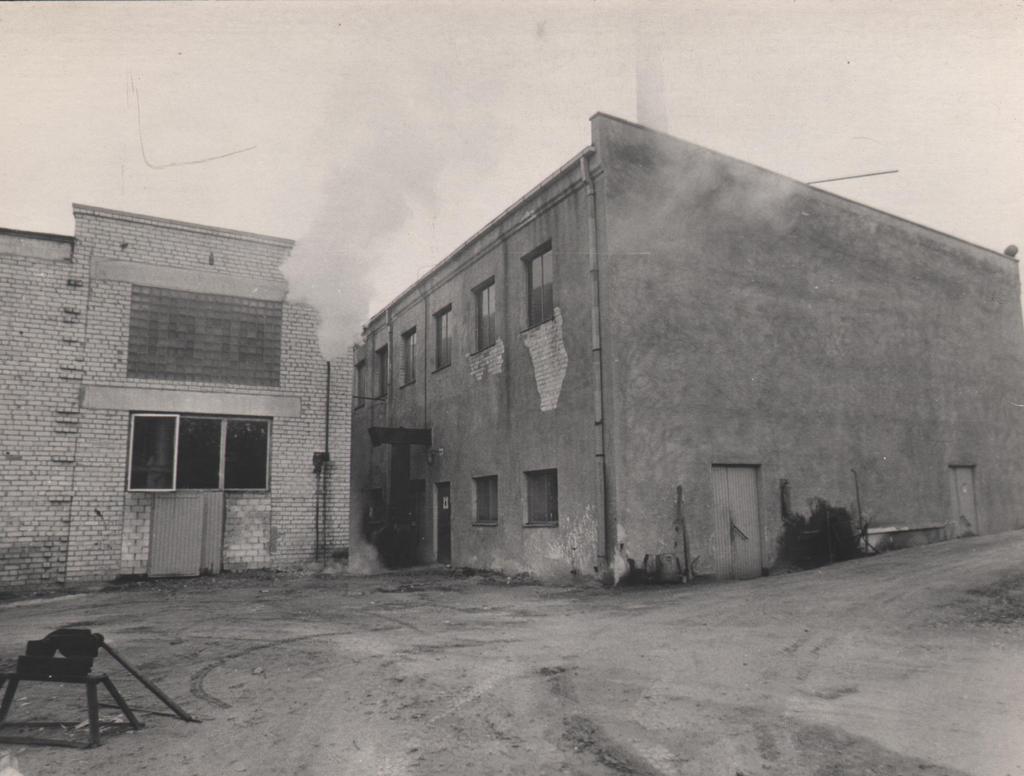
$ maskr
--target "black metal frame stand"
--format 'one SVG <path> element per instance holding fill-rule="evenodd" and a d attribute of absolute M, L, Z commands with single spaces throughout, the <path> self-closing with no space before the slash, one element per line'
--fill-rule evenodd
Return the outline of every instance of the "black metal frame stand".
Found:
<path fill-rule="evenodd" d="M 85 743 L 70 740 L 48 739 L 31 736 L 0 736 L 0 743 L 62 746 L 80 748 L 89 748 L 101 745 L 97 686 L 102 684 L 114 701 L 124 714 L 130 726 L 137 731 L 144 726 L 135 716 L 126 702 L 107 675 L 102 673 L 90 673 L 84 676 L 51 675 L 53 676 L 30 675 L 15 672 L 0 674 L 0 688 L 7 684 L 0 706 L 0 728 L 14 726 L 52 727 L 62 723 L 28 722 L 6 722 L 19 682 L 46 682 L 76 684 L 84 684 L 86 688 L 89 728 L 89 742 Z"/>

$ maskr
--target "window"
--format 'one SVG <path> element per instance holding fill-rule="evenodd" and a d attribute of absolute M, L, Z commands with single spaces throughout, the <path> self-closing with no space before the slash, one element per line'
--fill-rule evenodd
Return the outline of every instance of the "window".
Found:
<path fill-rule="evenodd" d="M 388 383 L 388 349 L 386 345 L 376 351 L 375 356 L 376 360 L 375 365 L 375 372 L 376 388 L 375 395 L 378 397 L 383 397 L 387 395 Z"/>
<path fill-rule="evenodd" d="M 414 327 L 402 335 L 402 353 L 403 385 L 414 382 L 416 378 L 416 330 Z"/>
<path fill-rule="evenodd" d="M 200 381 L 279 386 L 280 369 L 282 303 L 278 302 L 132 285 L 131 294 L 127 362 L 127 376 L 134 377 Z"/>
<path fill-rule="evenodd" d="M 553 279 L 553 260 L 550 241 L 528 255 L 524 259 L 527 268 L 528 292 L 528 326 L 532 327 L 551 319 L 554 314 Z"/>
<path fill-rule="evenodd" d="M 132 421 L 129 490 L 174 490 L 174 461 L 177 444 L 177 416 L 158 416 L 134 415 Z"/>
<path fill-rule="evenodd" d="M 477 351 L 493 346 L 496 340 L 495 333 L 494 284 L 495 279 L 491 278 L 475 290 L 476 304 Z"/>
<path fill-rule="evenodd" d="M 526 472 L 527 486 L 527 524 L 546 525 L 557 524 L 558 516 L 557 470 L 551 469 L 530 472 Z"/>
<path fill-rule="evenodd" d="M 451 365 L 451 335 L 450 330 L 451 304 L 435 313 L 435 369 L 438 370 Z"/>
<path fill-rule="evenodd" d="M 131 420 L 128 490 L 163 491 L 204 489 L 216 490 L 265 490 L 268 486 L 269 420 L 259 419 L 137 414 Z"/>
<path fill-rule="evenodd" d="M 354 389 L 353 406 L 356 408 L 361 407 L 365 404 L 366 390 L 366 364 L 364 359 L 355 365 L 354 376 Z"/>
<path fill-rule="evenodd" d="M 479 524 L 494 524 L 498 523 L 497 498 L 497 476 L 474 477 L 475 491 L 475 522 Z"/>

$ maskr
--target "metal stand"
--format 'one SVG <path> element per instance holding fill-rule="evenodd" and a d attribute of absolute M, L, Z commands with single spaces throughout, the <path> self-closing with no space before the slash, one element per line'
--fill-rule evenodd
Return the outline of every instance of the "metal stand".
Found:
<path fill-rule="evenodd" d="M 7 684 L 0 706 L 0 726 L 64 727 L 63 723 L 43 722 L 6 722 L 19 682 L 32 681 L 85 685 L 88 711 L 89 741 L 85 744 L 71 740 L 46 739 L 29 736 L 0 736 L 0 743 L 67 746 L 88 748 L 101 745 L 97 686 L 103 685 L 132 728 L 137 730 L 143 727 L 106 674 L 91 672 L 93 662 L 102 648 L 180 718 L 190 722 L 199 722 L 172 700 L 154 683 L 145 677 L 106 642 L 101 634 L 85 629 L 66 628 L 54 631 L 41 640 L 28 642 L 25 655 L 18 658 L 16 672 L 0 674 L 0 690 Z M 58 652 L 64 657 L 57 657 Z"/>
<path fill-rule="evenodd" d="M 0 688 L 7 684 L 0 706 L 0 728 L 14 724 L 20 726 L 43 727 L 63 726 L 62 723 L 30 722 L 8 723 L 6 719 L 12 705 L 19 683 L 25 681 L 77 684 L 84 684 L 86 689 L 89 729 L 89 741 L 85 744 L 72 740 L 48 739 L 31 736 L 0 736 L 0 743 L 39 745 L 50 745 L 80 748 L 88 748 L 101 745 L 97 686 L 102 684 L 122 712 L 132 728 L 138 730 L 143 727 L 114 685 L 106 674 L 95 674 L 91 673 L 86 676 L 40 675 L 25 675 L 18 672 L 0 674 Z"/>

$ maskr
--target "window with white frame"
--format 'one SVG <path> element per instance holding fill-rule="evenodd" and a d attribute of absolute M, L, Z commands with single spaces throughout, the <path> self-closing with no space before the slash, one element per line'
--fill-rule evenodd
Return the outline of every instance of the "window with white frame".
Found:
<path fill-rule="evenodd" d="M 131 416 L 128 485 L 129 491 L 220 490 L 266 490 L 268 486 L 270 420 L 262 418 L 224 417 L 137 413 Z"/>

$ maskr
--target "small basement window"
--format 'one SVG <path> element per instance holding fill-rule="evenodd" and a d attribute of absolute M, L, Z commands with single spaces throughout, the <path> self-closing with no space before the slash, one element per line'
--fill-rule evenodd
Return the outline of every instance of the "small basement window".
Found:
<path fill-rule="evenodd" d="M 475 523 L 480 524 L 496 524 L 498 520 L 497 493 L 497 476 L 474 477 L 475 493 Z"/>
<path fill-rule="evenodd" d="M 558 521 L 558 491 L 557 470 L 551 469 L 526 472 L 527 488 L 527 525 L 556 525 Z"/>
<path fill-rule="evenodd" d="M 265 419 L 143 414 L 134 414 L 131 419 L 128 490 L 135 491 L 216 490 L 266 490 L 268 486 L 269 436 L 270 421 Z"/>

